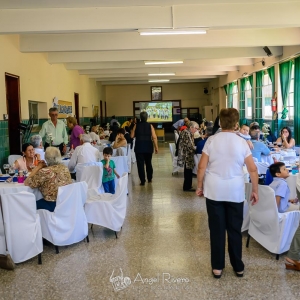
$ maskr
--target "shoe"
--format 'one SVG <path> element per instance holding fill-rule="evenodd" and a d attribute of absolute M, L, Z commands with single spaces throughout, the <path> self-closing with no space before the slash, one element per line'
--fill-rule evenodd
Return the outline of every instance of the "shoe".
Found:
<path fill-rule="evenodd" d="M 214 270 L 212 270 L 212 275 L 213 273 L 214 278 L 219 279 L 221 278 L 223 270 L 218 270 L 222 272 L 220 274 L 216 274 L 215 275 Z"/>
<path fill-rule="evenodd" d="M 152 181 L 153 180 L 148 180 L 148 183 L 151 183 Z"/>
<path fill-rule="evenodd" d="M 183 189 L 183 191 L 190 192 L 195 192 L 196 190 L 192 188 L 190 189 L 185 189 L 187 190 Z"/>
<path fill-rule="evenodd" d="M 287 270 L 288 269 L 293 270 L 300 271 L 300 262 L 290 259 L 289 258 L 289 262 L 286 258 L 285 261 L 285 265 Z"/>
<path fill-rule="evenodd" d="M 240 271 L 242 272 L 235 272 L 236 276 L 239 277 L 243 277 L 244 273 L 244 271 Z"/>
<path fill-rule="evenodd" d="M 140 183 L 140 186 L 145 186 L 145 181 L 144 183 Z"/>

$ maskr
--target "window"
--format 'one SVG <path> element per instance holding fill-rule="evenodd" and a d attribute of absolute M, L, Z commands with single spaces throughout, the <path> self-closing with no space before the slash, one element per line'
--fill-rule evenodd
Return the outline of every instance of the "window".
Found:
<path fill-rule="evenodd" d="M 235 82 L 233 88 L 232 93 L 232 97 L 233 105 L 232 107 L 237 109 L 238 110 L 239 110 L 238 103 L 238 87 L 237 82 Z"/>
<path fill-rule="evenodd" d="M 29 105 L 29 118 L 34 120 L 34 124 L 32 125 L 38 125 L 38 102 L 32 101 L 28 101 Z"/>
<path fill-rule="evenodd" d="M 293 62 L 291 73 L 291 78 L 290 82 L 289 95 L 287 101 L 286 106 L 288 110 L 288 112 L 286 120 L 293 120 L 294 118 L 294 64 Z"/>
<path fill-rule="evenodd" d="M 266 70 L 263 76 L 262 96 L 262 117 L 265 119 L 272 119 L 271 101 L 273 96 L 272 93 L 272 82 Z"/>
<path fill-rule="evenodd" d="M 245 117 L 248 119 L 252 119 L 252 106 L 253 108 L 252 101 L 252 88 L 250 84 L 249 80 L 246 81 L 245 92 Z"/>

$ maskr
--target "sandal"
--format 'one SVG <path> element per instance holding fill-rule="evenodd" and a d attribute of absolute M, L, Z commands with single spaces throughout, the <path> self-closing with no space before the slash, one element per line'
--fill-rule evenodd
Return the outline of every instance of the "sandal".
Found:
<path fill-rule="evenodd" d="M 244 271 L 240 271 L 242 272 L 235 272 L 237 277 L 243 277 L 244 273 Z"/>
<path fill-rule="evenodd" d="M 212 273 L 214 277 L 214 278 L 218 279 L 221 278 L 222 275 L 222 271 L 224 270 L 215 270 L 216 271 L 220 271 L 220 274 L 218 274 L 214 273 L 214 269 L 213 271 L 212 269 Z"/>
<path fill-rule="evenodd" d="M 287 258 L 285 258 L 285 263 L 286 269 L 288 269 L 300 271 L 300 262 L 298 261 L 293 260 L 289 258 L 288 257 L 288 261 Z"/>

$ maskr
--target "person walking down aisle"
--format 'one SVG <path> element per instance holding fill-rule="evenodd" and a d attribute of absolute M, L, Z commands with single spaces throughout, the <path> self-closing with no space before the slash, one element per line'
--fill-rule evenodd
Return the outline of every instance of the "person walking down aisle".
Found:
<path fill-rule="evenodd" d="M 194 133 L 200 128 L 197 122 L 191 121 L 188 128 L 182 131 L 179 138 L 178 156 L 178 160 L 177 165 L 184 168 L 184 176 L 183 191 L 196 191 L 192 187 L 192 182 L 193 174 L 192 172 L 195 165 L 194 160 L 194 156 L 196 148 L 194 144 L 194 137 L 193 139 Z"/>
<path fill-rule="evenodd" d="M 42 124 L 42 128 L 39 133 L 39 134 L 43 139 L 44 135 L 46 137 L 44 146 L 45 150 L 51 145 L 51 146 L 59 148 L 62 156 L 66 153 L 66 146 L 68 142 L 68 137 L 65 125 L 63 121 L 62 120 L 58 120 L 58 109 L 55 107 L 53 107 L 49 109 L 49 114 L 50 118 L 51 119 Z"/>
<path fill-rule="evenodd" d="M 135 151 L 137 163 L 138 173 L 141 182 L 140 185 L 145 185 L 145 172 L 144 165 L 146 165 L 146 170 L 148 183 L 152 181 L 153 173 L 152 163 L 153 145 L 154 142 L 155 153 L 158 154 L 158 148 L 157 137 L 154 129 L 152 125 L 147 123 L 148 115 L 146 111 L 140 113 L 140 117 L 141 121 L 134 126 L 131 132 L 131 138 L 136 138 L 135 145 Z"/>
<path fill-rule="evenodd" d="M 239 121 L 239 114 L 237 110 L 233 108 L 229 108 L 220 110 L 220 123 L 222 131 L 215 135 L 209 137 L 204 147 L 198 168 L 198 185 L 196 193 L 199 196 L 205 196 L 210 234 L 211 258 L 212 273 L 215 278 L 220 278 L 225 265 L 225 253 L 226 231 L 228 238 L 228 250 L 231 264 L 237 277 L 243 277 L 244 269 L 244 264 L 242 260 L 242 236 L 241 229 L 243 221 L 243 204 L 245 197 L 244 178 L 243 165 L 246 164 L 252 183 L 252 189 L 251 200 L 253 205 L 258 202 L 258 178 L 256 166 L 253 160 L 251 152 L 246 141 L 238 136 L 235 131 Z"/>

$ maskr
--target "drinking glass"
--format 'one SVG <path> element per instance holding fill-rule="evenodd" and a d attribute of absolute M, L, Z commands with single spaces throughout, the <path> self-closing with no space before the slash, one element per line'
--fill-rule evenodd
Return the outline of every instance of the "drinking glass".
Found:
<path fill-rule="evenodd" d="M 15 171 L 14 168 L 10 167 L 9 170 L 9 172 L 8 172 L 11 177 L 13 177 L 15 175 Z"/>
<path fill-rule="evenodd" d="M 6 174 L 8 174 L 8 169 L 9 171 L 10 165 L 8 164 L 4 164 L 3 167 L 5 171 L 6 169 Z"/>

